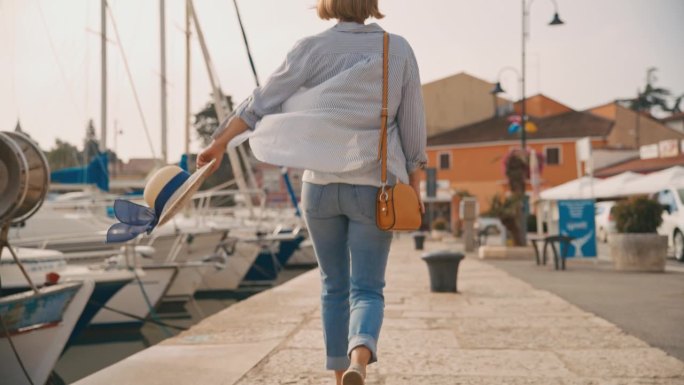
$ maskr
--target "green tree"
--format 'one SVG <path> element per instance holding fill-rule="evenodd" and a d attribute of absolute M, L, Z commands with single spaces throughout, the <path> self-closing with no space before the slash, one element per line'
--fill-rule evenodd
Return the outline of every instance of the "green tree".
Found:
<path fill-rule="evenodd" d="M 204 146 L 208 145 L 211 141 L 211 137 L 214 132 L 218 128 L 219 122 L 214 105 L 214 101 L 209 101 L 202 110 L 195 114 L 193 123 L 196 133 L 202 144 Z M 229 111 L 233 111 L 233 104 L 232 97 L 226 94 L 225 99 L 225 105 Z"/>
<path fill-rule="evenodd" d="M 92 119 L 90 119 L 86 128 L 86 135 L 84 140 L 82 156 L 82 162 L 84 165 L 87 164 L 95 157 L 100 154 L 100 145 L 97 139 L 94 124 Z"/>
<path fill-rule="evenodd" d="M 79 166 L 81 163 L 81 154 L 77 147 L 67 142 L 57 139 L 56 138 L 55 144 L 51 150 L 45 152 L 46 157 L 51 170 L 56 170 L 69 167 Z"/>
<path fill-rule="evenodd" d="M 673 104 L 673 106 L 671 110 L 672 113 L 681 113 L 682 111 L 681 107 L 681 103 L 684 98 L 684 94 L 683 94 L 676 98 Z"/>
<path fill-rule="evenodd" d="M 673 112 L 671 113 L 681 112 L 680 105 L 684 95 L 675 98 L 670 108 L 667 100 L 673 98 L 672 93 L 669 89 L 655 86 L 657 80 L 656 73 L 658 68 L 654 67 L 647 68 L 646 84 L 643 90 L 637 90 L 637 94 L 636 98 L 630 99 L 623 99 L 619 101 L 632 110 L 639 112 L 646 112 L 651 115 L 655 110 L 659 110 L 663 112 Z"/>
<path fill-rule="evenodd" d="M 96 132 L 92 118 L 86 127 L 86 134 L 83 143 L 83 149 L 79 150 L 76 146 L 72 144 L 57 138 L 54 147 L 45 153 L 49 163 L 51 170 L 56 170 L 69 167 L 86 166 L 97 156 L 101 153 L 99 141 L 96 136 Z M 118 163 L 119 159 L 117 154 L 111 150 L 107 150 L 110 167 L 110 169 L 114 169 L 114 165 Z M 19 124 L 17 129 L 21 130 Z"/>

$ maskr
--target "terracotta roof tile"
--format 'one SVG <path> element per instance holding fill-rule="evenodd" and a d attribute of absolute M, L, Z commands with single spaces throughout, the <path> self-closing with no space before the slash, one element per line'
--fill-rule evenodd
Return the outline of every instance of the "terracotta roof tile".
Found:
<path fill-rule="evenodd" d="M 596 170 L 594 175 L 601 178 L 608 177 L 619 174 L 626 171 L 630 171 L 640 173 L 649 173 L 658 171 L 678 165 L 684 166 L 684 154 L 676 157 L 645 159 L 631 159 L 620 163 Z"/>
<path fill-rule="evenodd" d="M 666 122 L 673 121 L 684 120 L 684 112 L 680 112 L 672 115 L 666 118 L 661 119 L 661 122 Z"/>
<path fill-rule="evenodd" d="M 530 120 L 538 126 L 538 132 L 527 134 L 527 140 L 563 138 L 602 137 L 607 136 L 612 128 L 613 122 L 585 112 L 570 111 L 566 113 L 541 119 L 531 118 Z M 480 143 L 515 140 L 520 136 L 508 134 L 509 123 L 505 117 L 499 117 L 486 120 L 432 136 L 428 140 L 428 146 Z"/>

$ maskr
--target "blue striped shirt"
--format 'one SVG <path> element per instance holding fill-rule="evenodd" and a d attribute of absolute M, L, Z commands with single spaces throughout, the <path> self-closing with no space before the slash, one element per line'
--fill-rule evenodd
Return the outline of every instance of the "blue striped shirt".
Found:
<path fill-rule="evenodd" d="M 378 71 L 377 81 L 355 86 L 353 95 L 346 95 L 344 87 L 339 86 L 339 81 L 325 91 L 336 105 L 338 111 L 343 111 L 344 125 L 377 131 L 379 139 L 382 80 L 382 40 L 384 30 L 375 23 L 366 25 L 350 22 L 340 22 L 335 26 L 319 34 L 299 40 L 287 55 L 286 59 L 261 87 L 255 89 L 252 95 L 236 109 L 235 114 L 245 121 L 253 130 L 264 116 L 282 112 L 284 103 L 299 90 L 316 87 L 353 70 L 370 62 L 377 63 Z M 426 164 L 426 128 L 420 78 L 416 58 L 409 44 L 404 38 L 392 34 L 390 38 L 389 61 L 388 133 L 390 144 L 388 148 L 388 166 L 390 173 L 406 183 L 408 173 Z M 303 176 L 304 181 L 321 184 L 336 182 L 380 186 L 380 162 L 374 162 L 356 170 L 338 173 L 325 173 L 307 170 Z M 359 146 L 369 146 L 368 150 L 377 151 L 378 141 L 360 143 Z M 226 128 L 224 122 L 217 133 Z"/>

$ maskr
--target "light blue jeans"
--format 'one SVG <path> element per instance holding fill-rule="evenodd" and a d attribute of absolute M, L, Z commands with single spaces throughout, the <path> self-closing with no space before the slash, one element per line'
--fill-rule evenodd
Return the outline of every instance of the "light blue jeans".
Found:
<path fill-rule="evenodd" d="M 372 355 L 370 363 L 377 361 L 377 343 L 383 319 L 385 272 L 393 233 L 380 230 L 375 225 L 375 199 L 377 187 L 336 183 L 325 185 L 304 183 L 302 190 L 302 204 L 309 232 L 319 264 L 322 286 L 321 298 L 323 330 L 326 349 L 326 368 L 330 370 L 346 370 L 350 363 L 350 353 L 355 347 L 364 346 L 370 350 Z"/>

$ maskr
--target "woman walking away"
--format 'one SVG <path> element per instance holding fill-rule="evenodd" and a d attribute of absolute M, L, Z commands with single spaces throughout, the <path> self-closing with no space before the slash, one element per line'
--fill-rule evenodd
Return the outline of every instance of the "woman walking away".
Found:
<path fill-rule="evenodd" d="M 334 370 L 338 385 L 364 385 L 367 365 L 378 360 L 377 345 L 383 319 L 385 274 L 392 233 L 380 230 L 375 223 L 376 194 L 381 184 L 381 165 L 378 154 L 382 114 L 388 114 L 387 166 L 390 185 L 398 181 L 410 184 L 419 196 L 420 173 L 425 164 L 426 129 L 418 66 L 408 42 L 398 35 L 387 35 L 389 46 L 384 48 L 386 33 L 378 24 L 364 24 L 368 18 L 382 19 L 377 0 L 318 0 L 317 15 L 323 19 L 338 19 L 335 26 L 317 35 L 305 38 L 296 43 L 283 63 L 262 87 L 256 89 L 216 131 L 212 144 L 198 156 L 199 167 L 214 159 L 221 160 L 229 142 L 244 131 L 253 130 L 250 142 L 259 160 L 304 168 L 302 202 L 305 218 L 319 264 L 322 284 L 321 296 L 323 331 L 326 350 L 326 369 Z M 260 136 L 276 144 L 257 151 L 254 141 Z M 383 74 L 388 78 L 387 110 L 383 110 Z M 388 53 L 388 73 L 384 71 L 383 53 Z M 284 157 L 275 161 L 276 153 Z"/>

